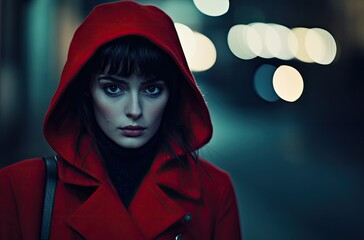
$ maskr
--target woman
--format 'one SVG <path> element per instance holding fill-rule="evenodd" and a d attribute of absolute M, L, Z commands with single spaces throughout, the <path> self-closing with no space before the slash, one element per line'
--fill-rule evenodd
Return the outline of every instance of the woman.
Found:
<path fill-rule="evenodd" d="M 196 151 L 210 140 L 212 133 L 211 119 L 204 100 L 188 67 L 172 21 L 165 13 L 153 6 L 143 6 L 130 1 L 102 4 L 94 9 L 77 30 L 71 43 L 67 61 L 64 67 L 59 85 L 51 101 L 44 123 L 44 135 L 58 156 L 58 177 L 50 234 L 52 239 L 241 239 L 236 199 L 232 185 L 228 175 L 211 164 L 197 157 Z M 0 239 L 39 239 L 44 191 L 45 167 L 41 158 L 23 161 L 0 170 Z"/>

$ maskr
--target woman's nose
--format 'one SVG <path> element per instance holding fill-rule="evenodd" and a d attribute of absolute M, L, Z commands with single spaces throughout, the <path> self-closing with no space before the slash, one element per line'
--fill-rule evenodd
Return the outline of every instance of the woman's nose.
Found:
<path fill-rule="evenodd" d="M 125 113 L 127 117 L 132 119 L 135 120 L 139 119 L 142 115 L 142 110 L 138 94 L 134 93 L 131 93 L 129 97 L 129 100 L 127 106 L 125 110 Z"/>

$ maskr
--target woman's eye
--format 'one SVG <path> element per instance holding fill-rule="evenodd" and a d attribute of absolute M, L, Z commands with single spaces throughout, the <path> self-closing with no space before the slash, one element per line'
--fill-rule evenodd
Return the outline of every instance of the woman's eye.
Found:
<path fill-rule="evenodd" d="M 107 95 L 114 96 L 122 94 L 124 91 L 123 89 L 116 85 L 108 85 L 104 87 L 104 90 Z"/>
<path fill-rule="evenodd" d="M 159 86 L 150 85 L 152 86 L 148 86 L 145 90 L 145 94 L 146 92 L 147 94 L 155 96 L 160 94 L 162 90 Z"/>

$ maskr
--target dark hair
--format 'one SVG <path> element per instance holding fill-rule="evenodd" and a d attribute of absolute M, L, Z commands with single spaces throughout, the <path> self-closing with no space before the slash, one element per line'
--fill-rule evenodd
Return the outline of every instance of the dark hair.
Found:
<path fill-rule="evenodd" d="M 83 68 L 78 76 L 82 94 L 78 98 L 77 104 L 81 123 L 81 128 L 77 138 L 76 147 L 76 154 L 80 154 L 79 148 L 83 135 L 88 132 L 96 144 L 97 140 L 94 131 L 97 127 L 97 125 L 93 111 L 89 88 L 91 75 L 97 72 L 125 77 L 128 77 L 134 74 L 147 79 L 154 78 L 163 79 L 170 93 L 169 98 L 159 130 L 161 145 L 167 153 L 172 154 L 180 163 L 185 164 L 186 156 L 191 156 L 196 162 L 198 158 L 197 151 L 194 150 L 191 143 L 194 136 L 189 129 L 187 129 L 182 120 L 182 99 L 179 91 L 181 82 L 185 81 L 182 73 L 170 56 L 148 40 L 142 37 L 136 36 L 127 36 L 115 40 L 100 47 L 87 64 Z M 171 142 L 181 147 L 184 153 L 184 157 L 179 157 L 172 147 Z M 97 151 L 99 150 L 95 144 Z"/>

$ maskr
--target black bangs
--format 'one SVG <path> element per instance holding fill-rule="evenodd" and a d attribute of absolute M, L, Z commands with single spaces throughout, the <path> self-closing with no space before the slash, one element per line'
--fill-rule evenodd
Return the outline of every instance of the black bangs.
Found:
<path fill-rule="evenodd" d="M 110 75 L 115 75 L 127 78 L 134 74 L 144 78 L 147 80 L 157 78 L 168 82 L 167 79 L 172 77 L 176 72 L 177 68 L 169 55 L 163 51 L 146 39 L 138 36 L 126 36 L 113 41 L 101 47 L 95 55 L 96 63 L 96 70 L 98 73 L 102 73 Z"/>

